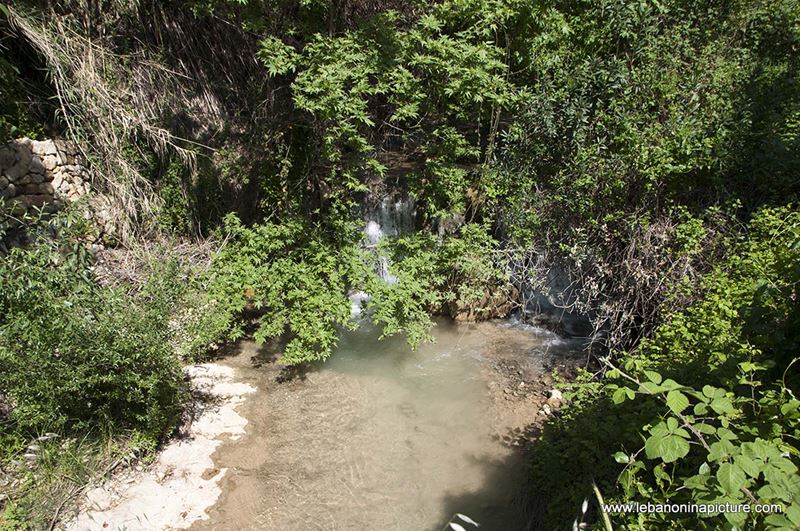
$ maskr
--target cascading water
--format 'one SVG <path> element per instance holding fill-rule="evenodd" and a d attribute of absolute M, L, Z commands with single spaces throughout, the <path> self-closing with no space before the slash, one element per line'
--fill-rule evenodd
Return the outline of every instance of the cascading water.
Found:
<path fill-rule="evenodd" d="M 367 237 L 367 245 L 374 248 L 385 236 L 397 236 L 413 232 L 415 228 L 415 207 L 412 199 L 404 197 L 394 202 L 389 198 L 384 198 L 376 208 L 368 209 L 365 216 L 366 224 L 364 231 Z M 388 283 L 394 283 L 397 279 L 391 274 L 388 259 L 384 256 L 380 257 L 377 274 Z"/>
<path fill-rule="evenodd" d="M 414 201 L 405 195 L 397 199 L 386 197 L 374 206 L 367 207 L 365 213 L 365 225 L 364 232 L 366 236 L 366 248 L 375 249 L 381 240 L 387 236 L 393 237 L 411 233 L 415 230 L 416 222 L 416 213 Z M 378 256 L 377 268 L 376 272 L 383 281 L 390 284 L 396 283 L 397 279 L 391 272 L 389 259 L 384 256 Z M 351 311 L 354 316 L 360 315 L 363 302 L 369 299 L 369 295 L 361 291 L 356 291 L 350 294 L 351 306 Z"/>

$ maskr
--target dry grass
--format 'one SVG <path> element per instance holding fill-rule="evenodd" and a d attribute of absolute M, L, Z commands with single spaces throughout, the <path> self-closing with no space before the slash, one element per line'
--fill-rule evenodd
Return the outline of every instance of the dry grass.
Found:
<path fill-rule="evenodd" d="M 128 240 L 145 230 L 161 204 L 150 183 L 138 170 L 136 162 L 145 155 L 131 150 L 144 144 L 159 155 L 176 154 L 191 168 L 195 163 L 195 151 L 186 148 L 192 143 L 176 136 L 166 129 L 157 125 L 166 102 L 154 94 L 174 94 L 176 73 L 145 57 L 134 57 L 115 54 L 100 40 L 90 39 L 76 32 L 69 24 L 67 18 L 56 16 L 38 17 L 8 6 L 11 28 L 37 53 L 43 62 L 55 92 L 55 99 L 61 120 L 66 124 L 66 132 L 92 163 L 94 187 L 111 195 L 114 200 L 108 203 L 117 210 L 114 217 L 118 220 L 123 240 Z"/>
<path fill-rule="evenodd" d="M 675 286 L 694 286 L 720 252 L 722 223 L 709 227 L 700 252 L 692 256 L 673 252 L 677 222 L 665 217 L 646 226 L 631 227 L 621 240 L 588 240 L 572 249 L 549 252 L 545 246 L 535 246 L 525 249 L 506 249 L 498 253 L 501 266 L 509 269 L 512 283 L 520 288 L 523 309 L 527 306 L 526 296 L 539 293 L 549 296 L 559 311 L 590 316 L 593 327 L 591 347 L 607 351 L 621 351 L 635 347 L 670 313 L 689 304 L 693 291 L 684 296 Z"/>
<path fill-rule="evenodd" d="M 136 454 L 126 439 L 119 439 L 113 442 L 98 437 L 64 438 L 54 433 L 46 433 L 30 442 L 22 455 L 13 459 L 4 459 L 0 464 L 0 484 L 3 494 L 0 498 L 0 529 L 55 529 L 58 523 L 73 510 L 75 501 L 92 481 L 110 474 L 119 466 L 136 459 Z"/>

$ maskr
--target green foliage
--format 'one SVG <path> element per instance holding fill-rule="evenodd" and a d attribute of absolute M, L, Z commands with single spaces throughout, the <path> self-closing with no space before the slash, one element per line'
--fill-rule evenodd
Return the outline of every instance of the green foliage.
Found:
<path fill-rule="evenodd" d="M 508 285 L 508 277 L 493 256 L 498 244 L 482 225 L 468 224 L 462 227 L 458 235 L 448 236 L 440 243 L 431 234 L 423 233 L 406 236 L 385 244 L 380 252 L 386 252 L 391 259 L 391 273 L 395 278 L 389 283 L 374 277 L 366 289 L 372 297 L 368 305 L 373 321 L 383 326 L 384 336 L 404 332 L 412 347 L 416 347 L 420 342 L 430 339 L 431 313 L 447 312 L 447 304 L 456 302 L 463 306 L 471 307 L 478 317 L 492 309 L 481 306 L 487 295 Z"/>
<path fill-rule="evenodd" d="M 411 183 L 425 218 L 433 221 L 448 213 L 463 211 L 468 180 L 463 165 L 481 161 L 482 147 L 495 142 L 494 130 L 488 131 L 482 124 L 497 118 L 501 109 L 508 107 L 516 95 L 513 86 L 507 81 L 501 18 L 498 13 L 499 3 L 478 3 L 467 7 L 446 3 L 432 7 L 420 20 L 407 20 L 400 12 L 386 11 L 363 21 L 357 28 L 334 36 L 322 32 L 309 35 L 297 49 L 273 34 L 264 38 L 259 56 L 271 75 L 295 74 L 290 87 L 295 109 L 311 119 L 293 127 L 313 130 L 307 148 L 313 161 L 312 177 L 323 184 L 328 201 L 363 190 L 368 175 L 382 175 L 385 169 L 375 156 L 380 144 L 390 137 L 410 151 L 418 149 L 428 160 L 421 175 Z"/>
<path fill-rule="evenodd" d="M 800 309 L 796 303 L 800 274 L 800 214 L 795 210 L 786 208 L 762 210 L 750 223 L 748 237 L 736 243 L 733 253 L 703 280 L 704 297 L 660 326 L 652 338 L 642 343 L 638 353 L 624 358 L 607 372 L 605 381 L 579 384 L 571 406 L 545 432 L 535 475 L 542 482 L 556 466 L 589 470 L 602 486 L 607 501 L 623 503 L 634 500 L 658 503 L 774 503 L 783 505 L 785 514 L 617 514 L 610 517 L 622 526 L 705 529 L 754 527 L 759 528 L 794 529 L 800 524 L 800 475 L 798 467 L 800 424 L 798 415 L 796 358 L 799 345 Z M 581 491 L 566 489 L 551 498 L 550 513 L 566 520 L 589 486 L 586 482 Z M 591 428 L 589 421 L 601 417 L 609 420 L 607 426 Z"/>
<path fill-rule="evenodd" d="M 514 79 L 526 92 L 507 132 L 504 166 L 508 174 L 498 176 L 507 191 L 496 205 L 513 220 L 510 229 L 523 239 L 533 227 L 539 232 L 557 227 L 563 233 L 575 228 L 599 233 L 613 232 L 615 219 L 637 222 L 649 212 L 658 213 L 671 204 L 704 205 L 722 189 L 738 198 L 749 208 L 797 194 L 798 152 L 795 132 L 798 97 L 797 73 L 798 13 L 794 2 L 761 3 L 735 2 L 726 7 L 677 1 L 629 3 L 615 0 L 601 5 L 587 2 L 550 2 L 536 6 L 515 49 L 514 59 L 520 66 L 520 77 Z"/>
<path fill-rule="evenodd" d="M 4 472 L 11 482 L 4 485 L 4 494 L 8 496 L 0 509 L 0 531 L 17 531 L 23 529 L 45 529 L 50 526 L 53 516 L 67 499 L 74 495 L 77 484 L 86 484 L 97 478 L 114 462 L 136 455 L 144 455 L 145 448 L 134 438 L 103 439 L 89 435 L 81 437 L 65 437 L 59 433 L 48 432 L 40 435 L 24 446 L 27 459 L 16 456 L 1 456 Z"/>
<path fill-rule="evenodd" d="M 198 359 L 221 341 L 239 339 L 254 326 L 256 340 L 287 339 L 284 361 L 295 364 L 326 358 L 336 344 L 338 327 L 352 326 L 347 290 L 363 289 L 372 295 L 367 309 L 386 334 L 404 333 L 413 346 L 430 337 L 430 315 L 464 305 L 485 316 L 487 294 L 503 293 L 509 282 L 498 256 L 502 246 L 553 259 L 580 278 L 581 305 L 600 326 L 614 363 L 602 381 L 583 373 L 570 389 L 571 405 L 548 424 L 534 457 L 535 497 L 547 501 L 543 528 L 564 528 L 594 479 L 610 501 L 775 501 L 790 509 L 783 516 L 701 515 L 613 515 L 619 525 L 631 528 L 798 527 L 797 367 L 798 333 L 798 216 L 795 208 L 770 208 L 798 201 L 800 162 L 800 16 L 796 0 L 770 2 L 606 1 L 446 0 L 437 4 L 375 2 L 200 0 L 181 5 L 194 12 L 199 29 L 211 19 L 233 21 L 265 70 L 252 73 L 253 57 L 220 43 L 219 57 L 250 66 L 224 74 L 255 100 L 227 114 L 231 130 L 196 123 L 186 127 L 219 148 L 190 172 L 175 161 L 144 161 L 164 204 L 159 216 L 161 227 L 181 233 L 208 233 L 230 212 L 221 230 L 225 242 L 210 270 L 185 283 L 173 263 L 153 270 L 149 285 L 133 294 L 95 285 L 83 247 L 57 248 L 47 242 L 3 256 L 0 301 L 0 396 L 15 404 L 13 443 L 49 424 L 67 429 L 140 430 L 155 438 L 170 427 L 181 392 L 171 346 L 181 359 Z M 414 197 L 424 231 L 381 244 L 375 257 L 359 249 L 357 202 L 386 185 L 400 187 Z M 36 134 L 24 108 L 23 79 L 11 63 L 0 58 L 0 134 Z M 369 272 L 375 260 L 386 260 L 397 282 L 384 283 Z M 434 237 L 431 228 L 466 218 L 456 235 Z M 4 519 L 14 521 L 17 509 L 9 505 Z"/>
<path fill-rule="evenodd" d="M 295 70 L 299 61 L 299 57 L 293 48 L 283 43 L 276 36 L 266 36 L 261 43 L 261 48 L 258 54 L 258 58 L 262 61 L 267 68 L 268 73 L 272 76 L 281 75 L 285 75 Z"/>
<path fill-rule="evenodd" d="M 46 431 L 73 431 L 97 430 L 106 433 L 136 430 L 157 441 L 171 431 L 181 411 L 185 392 L 181 369 L 169 347 L 167 332 L 169 283 L 153 279 L 140 293 L 129 295 L 119 289 L 98 287 L 92 276 L 90 255 L 79 241 L 67 237 L 59 243 L 44 237 L 28 249 L 15 248 L 0 260 L 0 278 L 3 286 L 0 302 L 0 395 L 12 408 L 5 428 L 30 436 Z"/>
<path fill-rule="evenodd" d="M 173 230 L 180 234 L 189 234 L 194 218 L 190 197 L 185 186 L 185 175 L 187 171 L 184 164 L 178 160 L 171 160 L 160 180 L 158 188 L 159 194 L 164 203 L 159 212 L 161 226 L 166 229 Z"/>
<path fill-rule="evenodd" d="M 0 143 L 14 138 L 27 137 L 37 139 L 42 137 L 42 127 L 30 112 L 30 107 L 25 100 L 26 88 L 20 75 L 19 68 L 5 57 L 0 57 Z M 6 18 L 4 14 L 0 12 L 0 19 Z M 4 48 L 0 42 L 0 51 Z"/>
<path fill-rule="evenodd" d="M 350 286 L 359 285 L 365 273 L 365 266 L 354 241 L 335 246 L 327 241 L 318 229 L 296 221 L 274 224 L 266 223 L 247 228 L 232 214 L 225 219 L 226 245 L 214 256 L 209 287 L 209 296 L 220 316 L 219 323 L 227 321 L 228 339 L 243 337 L 248 313 L 256 313 L 257 327 L 253 337 L 259 342 L 279 338 L 288 332 L 288 342 L 283 354 L 283 361 L 292 364 L 327 358 L 337 341 L 337 326 L 350 326 L 350 302 L 346 294 Z"/>

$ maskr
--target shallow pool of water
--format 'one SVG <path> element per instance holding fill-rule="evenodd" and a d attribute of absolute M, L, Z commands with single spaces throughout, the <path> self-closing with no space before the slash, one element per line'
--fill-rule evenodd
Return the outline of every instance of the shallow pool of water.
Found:
<path fill-rule="evenodd" d="M 525 530 L 524 505 L 519 488 L 525 477 L 523 456 L 502 441 L 508 431 L 533 420 L 537 411 L 529 411 L 523 400 L 509 404 L 497 366 L 511 364 L 522 379 L 535 379 L 549 359 L 566 354 L 573 348 L 546 331 L 498 323 L 458 325 L 442 321 L 434 328 L 435 342 L 411 351 L 401 337 L 378 341 L 379 332 L 367 323 L 357 331 L 345 333 L 330 360 L 304 375 L 279 384 L 280 367 L 270 361 L 270 351 L 245 342 L 238 356 L 227 361 L 239 369 L 241 379 L 259 388 L 241 410 L 250 423 L 242 440 L 225 444 L 215 457 L 216 466 L 229 468 L 221 484 L 224 491 L 209 520 L 195 526 L 199 529 L 350 530 L 441 530 L 455 513 L 463 513 L 481 523 L 481 530 Z"/>

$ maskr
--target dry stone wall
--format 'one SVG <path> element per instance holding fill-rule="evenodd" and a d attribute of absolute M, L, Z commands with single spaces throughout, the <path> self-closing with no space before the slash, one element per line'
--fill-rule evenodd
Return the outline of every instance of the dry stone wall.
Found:
<path fill-rule="evenodd" d="M 90 193 L 89 173 L 78 149 L 71 143 L 61 140 L 48 140 L 40 141 L 23 138 L 7 142 L 0 147 L 0 196 L 4 197 L 13 210 L 21 214 L 34 207 L 42 207 L 48 210 L 56 210 L 66 201 L 73 202 Z"/>

